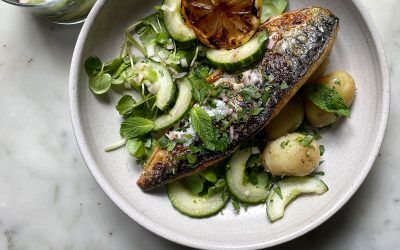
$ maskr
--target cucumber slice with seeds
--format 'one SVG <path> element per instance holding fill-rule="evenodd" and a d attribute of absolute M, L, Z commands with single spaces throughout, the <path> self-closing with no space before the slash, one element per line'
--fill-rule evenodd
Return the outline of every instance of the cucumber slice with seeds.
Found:
<path fill-rule="evenodd" d="M 301 194 L 322 194 L 328 191 L 327 185 L 322 181 L 314 177 L 289 177 L 284 179 L 277 184 L 280 188 L 282 199 L 279 196 L 275 191 L 271 191 L 268 197 L 267 202 L 267 213 L 269 218 L 272 222 L 278 220 L 284 216 L 284 212 L 286 205 L 294 199 Z"/>
<path fill-rule="evenodd" d="M 181 181 L 174 181 L 176 182 L 167 185 L 168 195 L 171 202 L 174 207 L 180 212 L 188 216 L 196 218 L 208 217 L 213 215 L 217 213 L 222 210 L 225 206 L 229 198 L 229 194 L 227 191 L 223 190 L 214 194 L 210 196 L 199 196 L 194 194 L 188 189 L 184 185 Z"/>
<path fill-rule="evenodd" d="M 188 27 L 185 23 L 183 19 L 180 11 L 181 7 L 181 0 L 165 0 L 161 8 L 162 9 L 163 19 L 166 27 L 169 33 L 174 40 L 181 42 L 187 42 L 196 39 L 196 36 L 192 29 Z"/>
<path fill-rule="evenodd" d="M 169 127 L 173 125 L 182 119 L 182 118 L 191 107 L 192 95 L 192 86 L 187 78 L 182 78 L 177 81 L 178 89 L 179 93 L 175 104 L 173 108 L 166 114 L 159 117 L 154 121 L 154 130 L 158 131 Z"/>
<path fill-rule="evenodd" d="M 141 76 L 142 80 L 146 82 L 146 86 L 148 90 L 156 95 L 156 106 L 161 110 L 165 110 L 173 99 L 175 90 L 175 86 L 172 78 L 167 68 L 166 68 L 159 63 L 150 60 L 146 60 L 148 61 L 139 62 L 135 65 L 134 70 Z"/>
<path fill-rule="evenodd" d="M 251 155 L 252 153 L 251 148 L 249 148 L 238 152 L 233 155 L 229 163 L 230 167 L 226 172 L 226 177 L 227 185 L 232 194 L 238 199 L 243 202 L 253 204 L 258 204 L 265 201 L 268 195 L 268 191 L 265 187 L 254 185 L 251 183 L 243 183 L 245 173 L 246 163 Z"/>
<path fill-rule="evenodd" d="M 221 50 L 211 49 L 206 50 L 206 56 L 209 61 L 214 65 L 219 68 L 227 70 L 236 70 L 250 65 L 260 60 L 263 55 L 265 51 L 268 38 L 266 30 L 257 34 L 245 44 L 235 49 L 229 50 L 219 49 Z"/>

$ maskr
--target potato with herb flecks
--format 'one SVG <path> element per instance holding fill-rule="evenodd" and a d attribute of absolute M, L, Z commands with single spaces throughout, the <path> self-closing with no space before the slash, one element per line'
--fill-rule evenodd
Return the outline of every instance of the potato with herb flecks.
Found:
<path fill-rule="evenodd" d="M 298 133 L 293 133 L 282 137 L 274 141 L 269 142 L 264 150 L 262 157 L 265 170 L 276 176 L 305 176 L 313 172 L 318 165 L 320 160 L 320 151 L 319 146 L 315 139 L 310 135 L 306 135 Z"/>
<path fill-rule="evenodd" d="M 329 74 L 323 77 L 316 82 L 319 84 L 323 84 L 327 87 L 336 91 L 340 96 L 343 100 L 345 104 L 349 107 L 353 101 L 355 94 L 356 87 L 353 78 L 347 73 L 343 71 L 337 71 Z M 324 127 L 332 124 L 340 119 L 340 116 L 334 113 L 328 112 L 315 105 L 308 97 L 305 104 L 306 116 L 310 124 L 318 128 Z"/>
<path fill-rule="evenodd" d="M 304 119 L 304 106 L 303 101 L 299 98 L 295 97 L 290 101 L 288 103 L 275 118 L 271 120 L 265 129 L 266 134 L 269 139 L 274 140 L 279 138 L 284 135 L 297 129 L 303 123 Z"/>

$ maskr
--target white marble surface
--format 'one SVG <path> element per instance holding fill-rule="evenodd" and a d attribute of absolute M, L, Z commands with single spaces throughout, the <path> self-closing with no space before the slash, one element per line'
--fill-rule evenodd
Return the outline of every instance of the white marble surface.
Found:
<path fill-rule="evenodd" d="M 141 227 L 120 211 L 105 195 L 91 176 L 80 156 L 71 128 L 68 105 L 68 81 L 69 65 L 75 41 L 78 35 L 80 26 L 66 27 L 50 24 L 26 14 L 23 10 L 0 2 L 0 249 L 178 249 L 182 247 L 162 239 Z M 400 249 L 400 189 L 397 185 L 400 174 L 398 142 L 400 138 L 398 127 L 400 120 L 400 99 L 393 98 L 389 127 L 380 155 L 367 179 L 361 188 L 345 207 L 326 223 L 305 236 L 276 248 L 283 249 Z M 396 0 L 363 0 L 382 34 L 390 63 L 393 97 L 399 93 L 400 67 L 400 2 Z"/>

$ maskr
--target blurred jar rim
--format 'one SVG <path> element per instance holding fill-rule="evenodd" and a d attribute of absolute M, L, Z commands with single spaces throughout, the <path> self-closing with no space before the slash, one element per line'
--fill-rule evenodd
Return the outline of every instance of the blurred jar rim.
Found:
<path fill-rule="evenodd" d="M 45 1 L 38 3 L 33 3 L 25 2 L 27 3 L 16 1 L 18 0 L 1 0 L 3 1 L 10 4 L 23 7 L 33 7 L 42 6 L 47 4 L 52 1 Z"/>

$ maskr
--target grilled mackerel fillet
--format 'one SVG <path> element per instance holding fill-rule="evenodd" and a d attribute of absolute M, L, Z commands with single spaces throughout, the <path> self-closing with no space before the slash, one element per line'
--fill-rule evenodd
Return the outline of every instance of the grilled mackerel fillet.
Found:
<path fill-rule="evenodd" d="M 192 153 L 188 145 L 179 144 L 171 151 L 161 148 L 157 148 L 144 167 L 144 170 L 136 184 L 146 191 L 195 173 L 204 169 L 228 157 L 237 150 L 240 145 L 245 143 L 265 127 L 270 120 L 274 118 L 303 85 L 329 54 L 333 46 L 339 26 L 339 19 L 326 9 L 318 7 L 310 7 L 286 13 L 272 18 L 262 25 L 261 29 L 267 30 L 269 34 L 268 48 L 262 60 L 253 70 L 252 75 L 259 74 L 263 76 L 259 82 L 249 82 L 255 87 L 257 92 L 263 96 L 267 90 L 270 98 L 265 102 L 258 100 L 245 100 L 239 88 L 247 83 L 240 78 L 232 88 L 232 96 L 217 101 L 217 107 L 201 107 L 210 114 L 223 113 L 220 109 L 226 109 L 225 121 L 234 115 L 235 111 L 231 107 L 236 107 L 240 110 L 253 110 L 260 107 L 264 109 L 257 115 L 246 114 L 237 121 L 231 124 L 227 130 L 230 135 L 227 150 L 221 152 L 207 150 L 195 153 L 197 157 L 195 164 L 188 165 L 185 155 Z M 187 127 L 186 129 L 174 128 L 177 134 L 188 133 L 191 128 L 187 126 L 188 120 L 180 123 Z M 213 120 L 213 125 L 219 129 L 222 125 L 222 121 Z M 202 145 L 201 139 L 195 137 L 192 142 L 197 145 Z M 228 101 L 230 106 L 224 106 Z"/>

